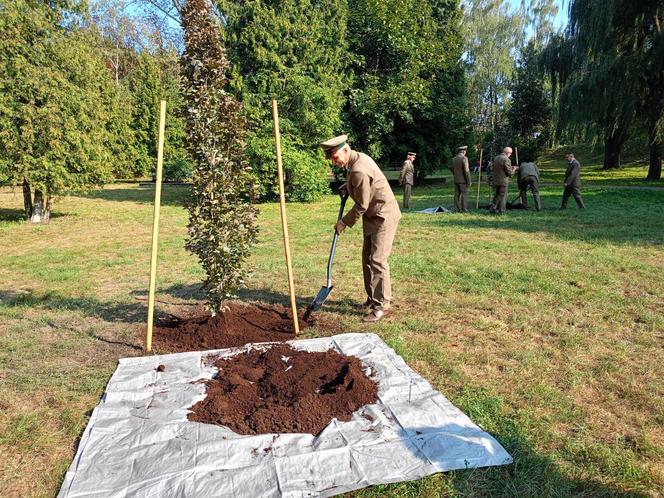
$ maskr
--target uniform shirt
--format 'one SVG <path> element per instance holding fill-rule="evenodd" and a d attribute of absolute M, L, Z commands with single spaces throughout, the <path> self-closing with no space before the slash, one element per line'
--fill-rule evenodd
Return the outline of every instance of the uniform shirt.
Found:
<path fill-rule="evenodd" d="M 373 160 L 365 154 L 351 150 L 347 171 L 347 188 L 350 196 L 356 204 L 341 218 L 344 224 L 351 227 L 362 217 L 363 223 L 363 235 L 370 235 L 379 231 L 384 224 L 397 223 L 401 216 L 398 204 L 386 178 Z"/>
<path fill-rule="evenodd" d="M 535 176 L 539 181 L 539 170 L 534 162 L 525 162 L 520 165 L 518 172 L 518 177 L 520 181 L 527 176 Z"/>
<path fill-rule="evenodd" d="M 453 159 L 453 175 L 455 184 L 463 184 L 470 185 L 471 181 L 469 168 L 469 164 L 468 160 L 466 156 L 462 154 L 457 154 Z"/>
<path fill-rule="evenodd" d="M 580 163 L 576 159 L 572 159 L 568 164 L 567 170 L 566 170 L 564 183 L 566 186 L 579 187 L 581 186 L 580 177 Z"/>
<path fill-rule="evenodd" d="M 399 184 L 402 185 L 408 184 L 413 185 L 414 183 L 414 166 L 410 160 L 406 160 L 403 164 L 400 174 L 399 179 Z"/>
<path fill-rule="evenodd" d="M 501 153 L 494 158 L 492 170 L 493 172 L 493 186 L 507 186 L 509 182 L 509 178 L 515 173 L 515 167 L 512 166 L 510 159 L 506 155 Z"/>

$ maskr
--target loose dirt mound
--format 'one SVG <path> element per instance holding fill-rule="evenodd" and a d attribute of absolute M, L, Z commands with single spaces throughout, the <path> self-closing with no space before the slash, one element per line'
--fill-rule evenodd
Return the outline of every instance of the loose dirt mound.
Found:
<path fill-rule="evenodd" d="M 228 304 L 229 310 L 212 318 L 202 308 L 199 314 L 186 318 L 174 318 L 167 322 L 158 323 L 153 332 L 155 350 L 160 353 L 217 349 L 240 346 L 255 342 L 280 342 L 295 339 L 290 310 L 282 306 L 249 304 L 239 301 L 234 301 Z M 314 315 L 306 322 L 300 316 L 299 325 L 301 331 L 315 325 L 320 329 L 332 332 L 338 332 L 338 324 L 326 322 L 320 319 L 320 315 Z"/>
<path fill-rule="evenodd" d="M 364 374 L 361 362 L 358 358 L 344 355 L 332 350 L 320 353 L 294 350 L 288 345 L 276 345 L 266 350 L 255 349 L 228 359 L 218 359 L 213 363 L 219 370 L 218 377 L 206 382 L 207 397 L 194 405 L 188 420 L 225 426 L 240 434 L 281 433 L 308 433 L 316 435 L 324 429 L 334 417 L 342 421 L 350 420 L 352 413 L 362 406 L 373 403 L 377 400 L 377 384 Z"/>

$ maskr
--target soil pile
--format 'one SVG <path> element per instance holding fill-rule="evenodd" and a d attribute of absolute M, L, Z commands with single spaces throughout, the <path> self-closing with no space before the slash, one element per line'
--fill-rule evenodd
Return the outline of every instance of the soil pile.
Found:
<path fill-rule="evenodd" d="M 282 433 L 308 433 L 316 435 L 322 431 L 334 417 L 343 422 L 350 420 L 352 413 L 363 406 L 377 401 L 377 384 L 365 375 L 361 362 L 358 358 L 344 355 L 332 350 L 324 352 L 310 352 L 294 350 L 286 344 L 273 346 L 266 350 L 257 349 L 225 359 L 218 359 L 213 363 L 219 370 L 218 377 L 206 382 L 207 397 L 194 405 L 188 420 L 225 426 L 239 434 Z"/>
<path fill-rule="evenodd" d="M 228 304 L 229 310 L 212 318 L 201 308 L 200 314 L 187 318 L 176 318 L 157 324 L 154 330 L 154 348 L 159 353 L 203 350 L 236 347 L 255 342 L 281 342 L 295 339 L 290 310 L 282 306 L 249 304 L 239 301 L 234 301 Z M 299 323 L 301 331 L 314 325 L 325 330 L 336 332 L 337 325 L 321 323 L 317 316 L 312 316 L 307 322 L 300 316 Z"/>

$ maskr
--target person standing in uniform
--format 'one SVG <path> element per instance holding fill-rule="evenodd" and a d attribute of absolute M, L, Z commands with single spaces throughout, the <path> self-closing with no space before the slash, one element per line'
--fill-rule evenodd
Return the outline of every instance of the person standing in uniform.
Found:
<path fill-rule="evenodd" d="M 457 212 L 468 212 L 468 192 L 471 185 L 472 185 L 469 168 L 469 163 L 466 156 L 467 152 L 467 146 L 460 146 L 457 150 L 457 154 L 453 159 L 454 196 L 454 207 Z"/>
<path fill-rule="evenodd" d="M 513 150 L 509 147 L 505 147 L 502 152 L 494 158 L 492 167 L 494 195 L 490 211 L 491 213 L 502 214 L 506 212 L 507 190 L 509 183 L 509 179 L 514 173 L 517 168 L 511 165 L 510 157 Z"/>
<path fill-rule="evenodd" d="M 407 157 L 403 164 L 399 178 L 399 185 L 403 187 L 403 209 L 409 209 L 410 205 L 411 190 L 414 183 L 414 167 L 413 162 L 416 157 L 416 153 L 412 152 L 408 152 Z"/>
<path fill-rule="evenodd" d="M 581 182 L 580 181 L 580 164 L 572 152 L 567 152 L 566 157 L 568 165 L 565 175 L 564 186 L 564 190 L 561 207 L 560 209 L 566 209 L 568 200 L 570 196 L 573 196 L 579 209 L 584 209 L 585 206 L 580 193 Z"/>
<path fill-rule="evenodd" d="M 367 299 L 364 305 L 371 309 L 362 321 L 371 323 L 379 321 L 389 309 L 392 296 L 391 291 L 390 269 L 388 262 L 401 213 L 394 195 L 384 174 L 368 155 L 352 150 L 347 143 L 347 135 L 341 135 L 319 144 L 332 164 L 346 171 L 346 182 L 340 189 L 342 194 L 347 192 L 356 204 L 352 207 L 334 227 L 340 235 L 346 227 L 353 227 L 361 217 L 363 228 L 363 239 L 362 262 L 364 282 Z"/>
<path fill-rule="evenodd" d="M 521 202 L 522 205 L 527 209 L 527 191 L 530 189 L 532 193 L 536 211 L 541 211 L 541 203 L 539 193 L 539 176 L 540 174 L 536 164 L 531 161 L 531 157 L 526 157 L 526 161 L 519 166 L 518 173 L 518 184 Z"/>

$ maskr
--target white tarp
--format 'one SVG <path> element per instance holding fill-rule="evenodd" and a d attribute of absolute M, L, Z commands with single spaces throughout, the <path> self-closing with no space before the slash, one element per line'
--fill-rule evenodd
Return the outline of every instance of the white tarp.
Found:
<path fill-rule="evenodd" d="M 506 464 L 513 460 L 495 439 L 483 431 L 412 369 L 375 334 L 344 334 L 326 338 L 292 341 L 294 348 L 310 351 L 324 351 L 332 347 L 341 353 L 359 357 L 375 376 L 379 389 L 379 401 L 358 410 L 348 422 L 333 421 L 316 437 L 306 434 L 269 434 L 241 436 L 224 427 L 187 421 L 189 407 L 205 397 L 202 380 L 212 378 L 217 369 L 205 365 L 204 358 L 211 354 L 227 357 L 246 351 L 248 347 L 121 359 L 100 403 L 94 410 L 82 437 L 74 460 L 65 476 L 59 497 L 220 497 L 294 497 L 329 496 L 375 484 L 412 480 L 441 471 Z M 165 365 L 162 372 L 157 371 L 158 365 Z"/>
<path fill-rule="evenodd" d="M 452 211 L 442 206 L 435 206 L 437 207 L 433 207 L 422 209 L 424 210 L 414 211 L 417 213 L 429 214 L 446 213 L 451 213 Z"/>

